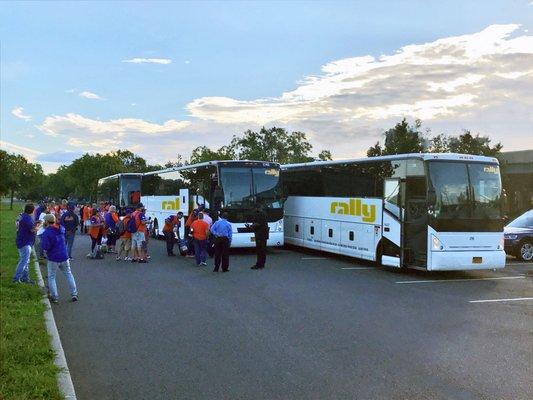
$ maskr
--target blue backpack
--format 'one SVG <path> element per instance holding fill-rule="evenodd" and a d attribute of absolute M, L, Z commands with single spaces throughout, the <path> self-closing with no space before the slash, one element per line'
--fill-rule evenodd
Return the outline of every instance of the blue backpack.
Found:
<path fill-rule="evenodd" d="M 127 228 L 126 228 L 129 233 L 136 233 L 137 231 L 137 229 L 136 218 L 131 217 L 128 222 L 127 224 Z"/>

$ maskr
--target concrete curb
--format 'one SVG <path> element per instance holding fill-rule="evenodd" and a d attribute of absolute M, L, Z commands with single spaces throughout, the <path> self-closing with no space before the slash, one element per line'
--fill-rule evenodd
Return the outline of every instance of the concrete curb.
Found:
<path fill-rule="evenodd" d="M 46 289 L 38 261 L 34 261 L 34 266 L 37 276 L 39 286 L 44 292 L 42 300 L 46 307 L 46 309 L 44 313 L 46 328 L 51 339 L 52 348 L 55 354 L 54 364 L 60 368 L 57 378 L 60 391 L 63 396 L 66 400 L 76 400 L 76 396 L 74 387 L 68 367 L 66 359 L 51 307 L 49 300 L 46 294 L 47 293 Z M 36 260 L 35 251 L 33 254 Z"/>

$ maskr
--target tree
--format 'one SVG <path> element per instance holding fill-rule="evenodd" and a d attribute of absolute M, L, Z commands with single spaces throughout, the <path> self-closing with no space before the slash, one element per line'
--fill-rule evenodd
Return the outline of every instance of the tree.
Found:
<path fill-rule="evenodd" d="M 474 137 L 469 130 L 465 130 L 462 135 L 455 137 L 450 137 L 449 140 L 448 151 L 455 153 L 490 156 L 495 157 L 500 153 L 503 146 L 500 142 L 491 147 L 491 139 L 485 136 L 481 136 L 477 133 Z"/>
<path fill-rule="evenodd" d="M 247 130 L 242 137 L 234 136 L 229 146 L 232 150 L 238 159 L 262 160 L 266 161 L 277 162 L 282 164 L 291 163 L 306 162 L 314 160 L 310 155 L 313 146 L 308 141 L 305 133 L 297 131 L 289 133 L 283 128 L 274 127 L 267 129 L 264 127 L 258 132 Z M 323 150 L 318 157 L 320 159 L 331 159 L 331 154 L 329 150 Z"/>
<path fill-rule="evenodd" d="M 332 160 L 332 155 L 330 151 L 328 150 L 322 150 L 318 155 L 318 160 L 323 161 L 328 161 Z"/>
<path fill-rule="evenodd" d="M 385 155 L 411 153 L 418 153 L 423 151 L 425 141 L 424 136 L 420 130 L 422 124 L 420 120 L 416 120 L 413 125 L 408 124 L 405 118 L 400 122 L 396 124 L 395 127 L 384 132 L 385 139 L 383 148 L 378 141 L 373 147 L 368 149 L 367 156 L 370 157 Z"/>
<path fill-rule="evenodd" d="M 37 189 L 42 187 L 44 176 L 41 165 L 30 163 L 24 156 L 7 153 L 6 151 L 0 150 L 0 176 L 2 176 L 0 187 L 0 194 L 9 194 L 10 198 L 10 208 L 13 209 L 13 202 L 15 194 L 19 197 L 26 199 L 36 199 L 40 197 Z"/>

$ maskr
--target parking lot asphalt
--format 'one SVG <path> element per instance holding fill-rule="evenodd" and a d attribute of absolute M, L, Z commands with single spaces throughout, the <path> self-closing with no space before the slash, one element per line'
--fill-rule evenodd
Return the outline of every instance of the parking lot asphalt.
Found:
<path fill-rule="evenodd" d="M 249 270 L 255 259 L 253 250 L 232 251 L 230 273 L 212 273 L 212 259 L 207 267 L 196 267 L 194 258 L 166 257 L 163 241 L 150 241 L 152 259 L 147 265 L 116 261 L 113 254 L 102 260 L 85 259 L 90 244 L 87 236 L 77 237 L 72 268 L 79 287 L 80 302 L 70 304 L 66 282 L 59 276 L 60 303 L 53 309 L 78 399 L 528 399 L 533 398 L 533 300 L 533 265 L 509 261 L 509 267 L 497 271 L 445 272 L 432 273 L 417 271 L 399 272 L 348 258 L 290 248 L 269 250 L 266 270 Z"/>

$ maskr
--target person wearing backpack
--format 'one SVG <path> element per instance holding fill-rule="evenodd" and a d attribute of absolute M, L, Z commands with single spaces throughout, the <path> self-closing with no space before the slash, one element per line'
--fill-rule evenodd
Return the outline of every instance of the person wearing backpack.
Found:
<path fill-rule="evenodd" d="M 115 247 L 118 236 L 116 229 L 117 222 L 120 221 L 114 205 L 110 205 L 109 210 L 104 215 L 105 225 L 107 229 L 107 237 L 108 253 L 116 253 Z"/>
<path fill-rule="evenodd" d="M 174 232 L 175 228 L 179 229 L 181 222 L 180 222 L 183 217 L 183 213 L 181 211 L 174 215 L 169 216 L 165 220 L 165 224 L 163 228 L 163 233 L 165 237 L 166 242 L 167 256 L 175 256 L 173 251 L 175 239 L 175 235 Z M 178 238 L 179 236 L 179 231 L 178 232 Z"/>
<path fill-rule="evenodd" d="M 103 222 L 96 208 L 92 208 L 92 215 L 90 219 L 89 232 L 90 237 L 92 242 L 91 247 L 91 253 L 88 254 L 87 257 L 95 259 L 96 258 L 103 258 L 100 248 L 103 235 Z"/>
<path fill-rule="evenodd" d="M 146 225 L 147 221 L 145 215 L 143 211 L 144 207 L 142 203 L 139 203 L 136 207 L 136 211 L 132 215 L 132 220 L 128 224 L 128 231 L 132 233 L 132 239 L 133 257 L 132 262 L 146 263 L 146 253 L 145 249 L 146 245 L 146 232 L 147 230 Z"/>
<path fill-rule="evenodd" d="M 116 232 L 121 240 L 119 246 L 118 253 L 116 259 L 118 261 L 122 259 L 122 255 L 124 255 L 124 261 L 131 261 L 132 259 L 129 255 L 131 247 L 131 241 L 132 233 L 128 231 L 128 225 L 130 220 L 132 220 L 131 211 L 130 209 L 126 209 L 126 214 L 122 220 L 119 220 L 116 226 Z"/>

